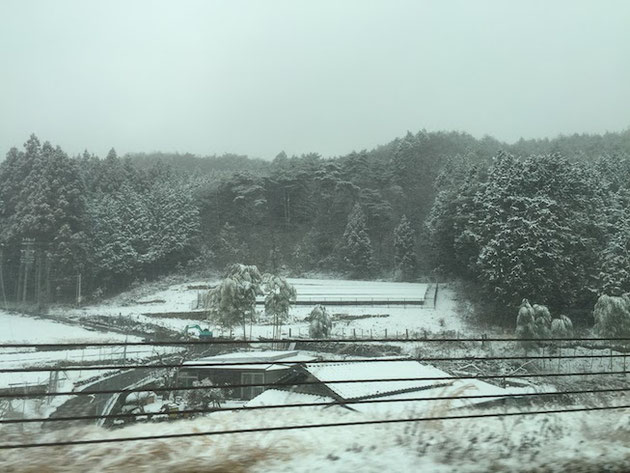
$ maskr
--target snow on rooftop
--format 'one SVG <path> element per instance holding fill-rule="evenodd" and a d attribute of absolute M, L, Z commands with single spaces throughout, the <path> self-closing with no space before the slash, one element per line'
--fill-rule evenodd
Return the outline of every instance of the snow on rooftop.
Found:
<path fill-rule="evenodd" d="M 214 369 L 243 369 L 262 370 L 285 369 L 297 363 L 304 363 L 315 360 L 315 357 L 306 355 L 296 351 L 251 351 L 249 352 L 236 352 L 214 356 L 206 357 L 195 360 L 186 361 L 183 365 L 191 365 L 208 364 Z M 269 364 L 247 364 L 252 362 L 257 363 L 269 362 Z M 286 362 L 288 365 L 280 364 L 277 362 Z M 226 365 L 224 366 L 213 366 L 215 365 Z"/>
<path fill-rule="evenodd" d="M 370 397 L 403 391 L 426 389 L 433 386 L 443 385 L 451 381 L 445 380 L 423 380 L 389 381 L 393 379 L 404 378 L 408 379 L 417 378 L 425 378 L 448 377 L 447 373 L 431 366 L 421 364 L 415 361 L 364 362 L 317 364 L 306 364 L 306 370 L 342 398 L 347 400 Z M 355 380 L 375 380 L 373 381 L 344 383 L 328 383 L 332 381 L 352 381 Z"/>
<path fill-rule="evenodd" d="M 499 400 L 508 395 L 522 394 L 534 392 L 533 388 L 503 388 L 478 380 L 469 379 L 465 380 L 455 380 L 446 385 L 419 391 L 401 393 L 382 396 L 369 400 L 374 402 L 359 404 L 348 404 L 349 407 L 360 412 L 375 414 L 380 414 L 407 411 L 424 414 L 435 415 L 446 410 L 470 407 Z M 465 399 L 447 399 L 451 397 L 461 397 L 463 396 L 491 396 Z M 428 400 L 420 401 L 413 399 L 425 398 Z M 385 402 L 378 403 L 379 399 Z"/>
<path fill-rule="evenodd" d="M 275 389 L 268 389 L 246 403 L 245 406 L 259 406 L 282 405 L 296 405 L 308 403 L 335 403 L 336 401 L 332 398 L 325 396 L 319 396 L 311 394 L 293 392 Z"/>

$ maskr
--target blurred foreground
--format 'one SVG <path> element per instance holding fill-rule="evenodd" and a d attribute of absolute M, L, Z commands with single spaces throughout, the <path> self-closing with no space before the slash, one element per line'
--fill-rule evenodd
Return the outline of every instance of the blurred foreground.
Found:
<path fill-rule="evenodd" d="M 0 450 L 0 472 L 115 472 L 119 471 L 184 472 L 345 472 L 350 471 L 373 472 L 391 471 L 468 472 L 508 471 L 513 472 L 626 472 L 630 470 L 630 420 L 625 409 L 607 411 L 462 420 L 450 420 L 351 427 L 340 427 L 287 431 L 194 437 L 146 441 L 120 442 L 89 445 Z M 324 411 L 302 409 L 280 415 L 276 412 L 219 413 L 206 417 L 169 423 L 140 424 L 115 430 L 106 430 L 94 427 L 56 431 L 44 433 L 4 427 L 0 432 L 3 444 L 81 440 L 201 432 L 255 427 L 369 420 L 363 415 L 334 408 Z M 403 418 L 416 416 L 409 411 L 379 418 Z M 431 416 L 445 415 L 444 410 L 437 406 Z"/>

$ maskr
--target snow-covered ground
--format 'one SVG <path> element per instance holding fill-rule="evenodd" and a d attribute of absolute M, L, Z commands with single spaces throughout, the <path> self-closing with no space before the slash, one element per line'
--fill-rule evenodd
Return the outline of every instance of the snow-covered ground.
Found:
<path fill-rule="evenodd" d="M 461 420 L 451 420 L 311 429 L 230 435 L 204 436 L 158 440 L 22 450 L 3 450 L 0 456 L 0 470 L 18 473 L 40 471 L 69 473 L 91 471 L 111 472 L 136 470 L 174 473 L 191 471 L 251 473 L 372 472 L 398 472 L 423 471 L 438 473 L 458 471 L 464 473 L 499 472 L 627 472 L 630 468 L 630 427 L 627 410 Z M 348 412 L 341 409 L 317 410 L 316 417 L 310 409 L 286 408 L 279 414 L 278 410 L 215 414 L 197 419 L 155 424 L 140 424 L 111 431 L 91 427 L 82 429 L 32 434 L 6 429 L 2 433 L 2 443 L 59 441 L 207 432 L 256 427 L 378 420 L 383 416 Z M 418 414 L 411 410 L 392 419 L 414 418 Z M 495 409 L 495 413 L 505 413 L 505 409 Z M 612 404 L 623 404 L 620 398 Z"/>
<path fill-rule="evenodd" d="M 52 449 L 2 450 L 0 456 L 0 471 L 122 471 L 141 466 L 148 471 L 312 472 L 381 471 L 483 472 L 494 471 L 598 471 L 589 467 L 605 461 L 608 471 L 628 471 L 630 464 L 630 427 L 625 410 L 606 412 L 553 415 L 542 417 L 518 417 L 391 424 L 176 439 L 161 441 L 104 444 Z M 171 434 L 269 426 L 375 420 L 465 413 L 469 402 L 447 402 L 448 406 L 406 401 L 411 394 L 399 394 L 406 402 L 383 405 L 362 405 L 354 413 L 341 408 L 300 408 L 216 413 L 190 421 L 139 424 L 112 431 L 94 428 L 53 432 L 22 430 L 5 426 L 0 431 L 2 443 Z M 441 285 L 436 306 L 328 306 L 334 320 L 333 334 L 337 336 L 387 336 L 459 332 L 465 337 L 479 333 L 463 319 L 456 291 Z M 139 288 L 98 305 L 72 309 L 61 308 L 51 311 L 51 317 L 78 319 L 102 316 L 162 325 L 180 333 L 185 325 L 200 321 L 157 316 L 167 312 L 190 312 L 207 282 L 192 281 L 151 290 Z M 124 340 L 125 335 L 87 331 L 76 326 L 1 313 L 2 340 L 56 342 L 87 340 Z M 378 282 L 294 280 L 300 298 L 341 297 L 345 298 L 382 297 L 415 299 L 426 288 L 421 285 Z M 63 361 L 120 360 L 121 353 L 90 349 L 59 352 L 0 352 L 0 367 L 27 366 L 47 366 Z M 443 348 L 450 356 L 517 354 L 521 347 L 516 343 L 493 342 L 484 344 L 456 343 Z M 437 367 L 461 374 L 518 373 L 535 363 L 491 364 L 478 361 L 464 361 Z M 591 370 L 610 359 L 535 362 L 542 371 Z M 64 398 L 54 398 L 52 405 L 40 400 L 14 402 L 10 410 L 28 416 L 47 416 Z M 309 306 L 297 306 L 291 309 L 292 321 L 283 328 L 284 335 L 307 335 Z M 438 397 L 455 393 L 501 395 L 501 390 L 491 385 L 480 387 L 463 380 L 434 395 Z M 417 356 L 440 356 L 434 345 L 424 342 L 400 344 L 404 353 Z M 63 374 L 58 381 L 58 389 L 70 390 L 78 382 L 98 373 L 90 372 Z M 251 335 L 271 337 L 272 327 L 262 320 L 251 328 Z M 589 404 L 628 404 L 625 396 L 592 399 Z M 544 385 L 524 384 L 521 391 L 554 389 Z M 536 409 L 563 407 L 550 401 L 536 405 Z M 573 354 L 587 353 L 586 348 L 566 347 Z M 625 359 L 614 359 L 615 368 L 625 369 Z M 492 408 L 497 412 L 525 407 Z M 606 387 L 611 381 L 596 379 Z M 146 356 L 141 348 L 137 358 Z M 39 378 L 30 382 L 47 382 Z"/>
<path fill-rule="evenodd" d="M 356 299 L 361 301 L 394 299 L 401 300 L 423 300 L 429 284 L 371 281 L 341 280 L 318 279 L 288 278 L 288 282 L 296 288 L 298 300 L 321 299 L 333 300 L 344 299 Z"/>
<path fill-rule="evenodd" d="M 124 341 L 128 338 L 124 334 L 109 332 L 102 332 L 90 330 L 77 326 L 29 316 L 19 315 L 0 311 L 0 343 L 59 343 Z M 129 337 L 129 341 L 140 340 L 135 337 Z"/>
<path fill-rule="evenodd" d="M 32 348 L 0 348 L 0 370 L 23 368 L 42 368 L 42 371 L 19 372 L 0 372 L 0 390 L 11 389 L 31 389 L 37 386 L 46 386 L 55 391 L 72 391 L 79 384 L 83 384 L 89 380 L 102 377 L 111 371 L 99 370 L 60 371 L 55 376 L 45 368 L 62 364 L 82 364 L 105 363 L 110 365 L 151 358 L 157 355 L 182 350 L 176 347 L 118 347 L 93 347 L 38 351 Z M 66 344 L 73 343 L 141 341 L 141 338 L 114 332 L 88 330 L 77 325 L 9 313 L 0 311 L 0 343 L 29 343 Z M 16 399 L 0 403 L 0 417 L 45 417 L 51 414 L 59 405 L 68 400 L 70 396 L 58 396 L 44 399 Z"/>
<path fill-rule="evenodd" d="M 31 368 L 35 367 L 42 368 L 42 371 L 20 372 L 0 372 L 0 388 L 28 385 L 38 385 L 48 382 L 50 376 L 46 368 L 62 364 L 91 364 L 99 362 L 109 365 L 123 364 L 127 362 L 143 360 L 154 357 L 158 354 L 171 353 L 182 350 L 177 347 L 131 347 L 126 350 L 122 347 L 96 347 L 91 348 L 38 351 L 23 349 L 6 349 L 0 352 L 0 369 Z M 83 371 L 65 371 L 60 373 L 60 379 L 76 382 L 105 372 L 93 369 Z"/>
<path fill-rule="evenodd" d="M 138 337 L 128 336 L 118 333 L 87 330 L 79 326 L 61 323 L 44 319 L 0 312 L 0 343 L 75 343 L 131 341 L 141 341 Z M 73 363 L 103 361 L 119 361 L 124 355 L 127 359 L 146 357 L 152 353 L 152 347 L 128 349 L 129 355 L 125 354 L 122 347 L 110 347 L 98 348 L 41 351 L 27 348 L 0 348 L 0 369 L 53 366 L 61 362 Z M 45 371 L 35 372 L 0 373 L 0 388 L 34 385 L 40 385 L 49 381 L 49 373 Z M 62 373 L 60 382 L 67 380 L 76 382 L 84 378 L 94 376 L 94 371 Z"/>
<path fill-rule="evenodd" d="M 386 329 L 388 337 L 418 334 L 428 334 L 447 331 L 462 332 L 465 328 L 470 335 L 471 328 L 466 325 L 459 313 L 456 292 L 447 286 L 440 286 L 436 307 L 430 299 L 424 306 L 415 305 L 369 306 L 364 305 L 348 306 L 331 305 L 327 307 L 334 320 L 333 332 L 334 336 L 384 337 Z M 218 281 L 190 281 L 151 291 L 136 290 L 121 295 L 97 305 L 90 305 L 80 308 L 51 310 L 53 314 L 78 317 L 104 316 L 125 318 L 140 323 L 149 323 L 180 332 L 189 324 L 198 324 L 208 327 L 203 310 L 195 310 L 198 299 L 207 291 L 199 287 L 214 285 Z M 415 300 L 423 298 L 427 288 L 427 284 L 313 279 L 288 279 L 296 288 L 298 300 L 343 299 L 357 300 L 382 299 Z M 308 335 L 308 323 L 304 321 L 313 307 L 309 305 L 301 305 L 290 308 L 291 321 L 283 327 L 283 335 L 296 337 Z M 272 337 L 272 325 L 265 323 L 262 306 L 258 306 L 261 315 L 259 323 L 247 328 L 247 337 Z M 163 317 L 163 314 L 188 313 L 190 318 Z M 227 335 L 218 327 L 209 326 L 217 334 Z M 243 336 L 240 328 L 234 328 L 234 336 Z"/>

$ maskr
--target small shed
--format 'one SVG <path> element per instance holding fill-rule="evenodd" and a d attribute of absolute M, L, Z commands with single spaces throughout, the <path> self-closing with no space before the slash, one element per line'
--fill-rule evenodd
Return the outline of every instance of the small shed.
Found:
<path fill-rule="evenodd" d="M 296 351 L 243 351 L 208 357 L 185 362 L 180 370 L 179 381 L 182 385 L 189 386 L 195 381 L 210 379 L 214 385 L 271 384 L 276 382 L 288 373 L 294 367 L 314 360 L 315 357 L 306 355 Z M 249 400 L 264 392 L 267 386 L 240 387 L 226 392 L 226 398 Z"/>
<path fill-rule="evenodd" d="M 411 409 L 415 411 L 435 412 L 436 409 L 446 410 L 490 403 L 506 398 L 506 396 L 531 392 L 530 388 L 502 388 L 476 379 L 460 380 L 433 366 L 422 364 L 414 360 L 389 360 L 384 358 L 383 361 L 348 360 L 331 363 L 306 363 L 297 367 L 282 380 L 283 384 L 292 385 L 280 388 L 295 393 L 285 400 L 278 393 L 273 397 L 262 395 L 251 401 L 252 405 L 267 404 L 271 401 L 288 404 L 299 404 L 299 402 L 289 402 L 298 399 L 316 397 L 330 405 L 340 405 L 355 411 L 366 412 L 387 412 Z M 480 395 L 484 397 L 474 398 L 452 399 L 468 395 Z"/>

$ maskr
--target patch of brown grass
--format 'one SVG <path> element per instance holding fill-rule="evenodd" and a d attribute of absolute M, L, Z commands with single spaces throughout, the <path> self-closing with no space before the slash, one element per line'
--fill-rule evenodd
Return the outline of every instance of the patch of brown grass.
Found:
<path fill-rule="evenodd" d="M 210 465 L 205 464 L 197 459 L 178 465 L 173 465 L 171 471 L 175 473 L 247 473 L 253 466 L 265 461 L 284 459 L 286 455 L 274 449 L 254 447 L 238 453 L 237 458 L 226 458 L 218 463 Z"/>

